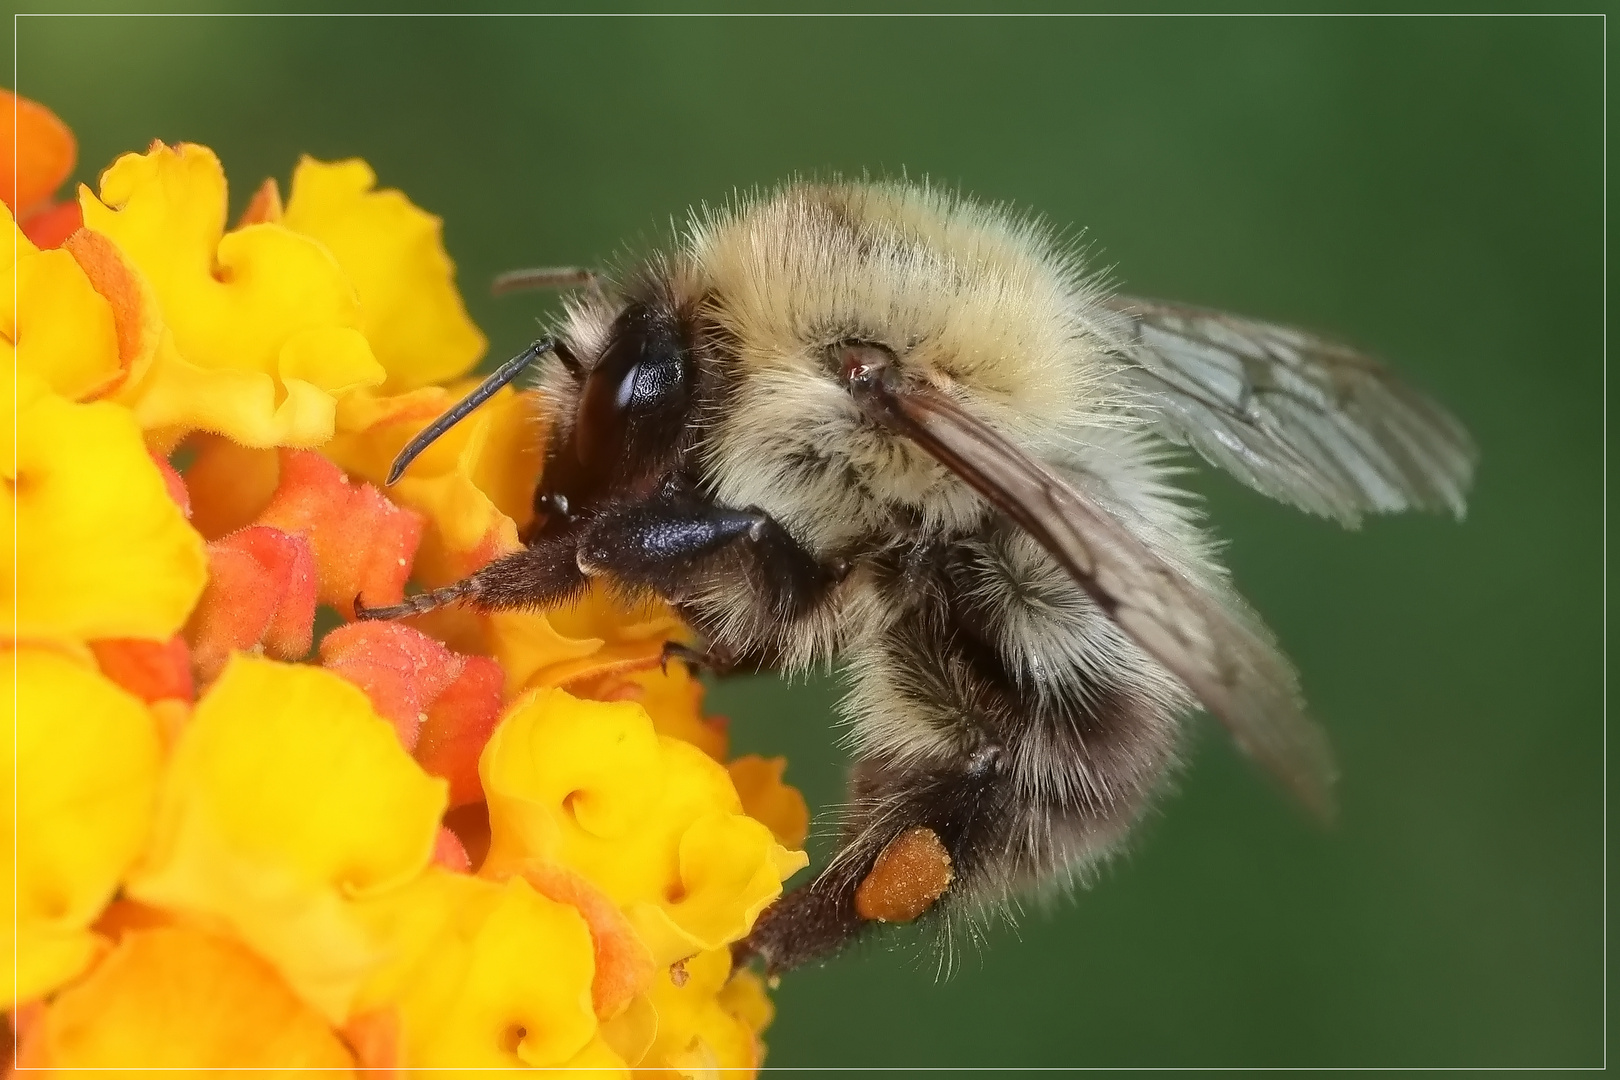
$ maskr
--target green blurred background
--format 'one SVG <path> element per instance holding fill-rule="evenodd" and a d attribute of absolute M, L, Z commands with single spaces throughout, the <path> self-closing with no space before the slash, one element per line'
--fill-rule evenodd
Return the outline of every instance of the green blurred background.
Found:
<path fill-rule="evenodd" d="M 597 263 L 659 237 L 687 205 L 800 172 L 907 170 L 1080 227 L 1129 289 L 1327 329 L 1390 358 L 1467 420 L 1484 451 L 1469 521 L 1375 520 L 1357 534 L 1293 513 L 1216 476 L 1199 478 L 1240 583 L 1290 650 L 1341 757 L 1343 816 L 1330 832 L 1309 826 L 1203 722 L 1186 779 L 1093 889 L 959 949 L 957 974 L 940 982 L 928 940 L 902 934 L 784 979 L 769 1040 L 772 1065 L 1596 1065 L 1603 1054 L 1602 374 L 1602 22 L 1586 19 L 572 19 L 24 18 L 18 25 L 18 88 L 58 110 L 81 138 L 80 180 L 155 137 L 203 142 L 218 150 L 233 181 L 233 212 L 266 174 L 286 180 L 298 155 L 367 158 L 382 179 L 441 216 L 469 303 L 499 360 L 526 343 L 549 300 L 487 296 L 493 273 L 534 263 Z M 753 678 L 713 691 L 739 751 L 782 752 L 814 807 L 840 798 L 842 759 L 829 718 L 838 685 L 830 678 L 794 686 Z"/>

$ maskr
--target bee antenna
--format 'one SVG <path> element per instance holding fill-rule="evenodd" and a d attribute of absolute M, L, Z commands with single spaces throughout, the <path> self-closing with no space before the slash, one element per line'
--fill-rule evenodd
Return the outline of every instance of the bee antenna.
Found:
<path fill-rule="evenodd" d="M 574 267 L 541 267 L 513 270 L 497 275 L 492 282 L 492 295 L 499 297 L 522 291 L 531 291 L 580 287 L 595 289 L 599 287 L 599 276 L 595 271 Z"/>
<path fill-rule="evenodd" d="M 386 484 L 392 486 L 416 457 L 435 441 L 500 389 L 513 381 L 542 356 L 554 350 L 556 343 L 553 339 L 542 339 L 533 343 L 522 353 L 504 363 L 487 377 L 470 393 L 411 439 L 394 459 L 386 478 Z"/>

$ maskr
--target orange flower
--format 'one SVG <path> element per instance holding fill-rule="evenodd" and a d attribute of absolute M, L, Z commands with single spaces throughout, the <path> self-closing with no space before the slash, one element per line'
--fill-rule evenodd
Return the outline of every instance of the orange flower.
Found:
<path fill-rule="evenodd" d="M 4 192 L 4 203 L 23 224 L 24 231 L 38 247 L 55 247 L 78 227 L 79 217 L 75 204 L 51 204 L 51 197 L 70 175 L 76 162 L 77 146 L 71 130 L 48 108 L 5 90 L 0 90 L 0 140 L 9 159 L 5 174 L 9 179 Z"/>

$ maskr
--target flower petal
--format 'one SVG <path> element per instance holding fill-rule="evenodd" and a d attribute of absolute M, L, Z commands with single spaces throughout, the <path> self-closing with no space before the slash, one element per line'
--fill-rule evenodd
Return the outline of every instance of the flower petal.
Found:
<path fill-rule="evenodd" d="M 209 544 L 209 582 L 187 626 L 194 670 L 198 679 L 206 684 L 219 674 L 231 653 L 259 646 L 278 659 L 296 660 L 307 654 L 311 646 L 316 605 L 316 563 L 309 538 L 262 525 L 245 528 Z"/>
<path fill-rule="evenodd" d="M 152 364 L 165 329 L 157 296 L 150 283 L 129 258 L 108 238 L 92 231 L 79 229 L 62 244 L 80 267 L 95 290 L 109 305 L 116 331 L 121 370 L 115 384 L 101 392 L 113 391 L 130 381 L 142 378 Z"/>
<path fill-rule="evenodd" d="M 319 240 L 329 249 L 357 289 L 362 311 L 360 325 L 389 374 L 388 386 L 398 391 L 447 380 L 468 371 L 483 354 L 487 341 L 468 318 L 453 281 L 454 269 L 441 244 L 441 220 L 421 210 L 395 189 L 373 190 L 376 178 L 371 168 L 358 158 L 329 164 L 305 157 L 294 171 L 291 193 L 282 221 L 288 228 Z"/>
<path fill-rule="evenodd" d="M 202 541 L 174 503 L 128 411 L 110 404 L 75 405 L 48 393 L 19 403 L 18 460 L 6 507 L 17 519 L 16 574 L 5 567 L 3 590 L 16 580 L 16 594 L 9 597 L 21 636 L 37 638 L 143 638 L 165 642 L 179 629 L 203 590 L 207 563 Z M 115 523 L 116 538 L 106 531 Z"/>
<path fill-rule="evenodd" d="M 382 958 L 381 947 L 354 918 L 349 899 L 390 890 L 418 875 L 430 860 L 445 800 L 444 782 L 425 776 L 400 747 L 390 725 L 375 715 L 362 692 L 335 675 L 309 666 L 279 664 L 237 655 L 201 700 L 175 746 L 162 784 L 151 842 L 128 882 L 129 895 L 151 905 L 203 917 L 225 927 L 270 961 L 296 991 L 334 1021 L 341 1021 L 358 986 Z"/>
<path fill-rule="evenodd" d="M 404 888 L 358 905 L 380 938 L 389 944 L 389 961 L 370 978 L 357 1003 L 365 1014 L 390 1007 L 396 1008 L 405 1047 L 403 1059 L 411 1068 L 561 1066 L 589 1047 L 597 1031 L 591 998 L 593 959 L 590 932 L 575 908 L 540 896 L 522 877 L 497 883 L 433 868 Z"/>
<path fill-rule="evenodd" d="M 283 450 L 278 490 L 258 520 L 263 524 L 308 536 L 314 548 L 319 579 L 319 600 L 353 618 L 355 597 L 360 596 L 371 606 L 396 604 L 401 598 L 423 527 L 422 518 L 414 512 L 394 505 L 372 484 L 352 485 L 337 466 L 314 452 Z"/>
<path fill-rule="evenodd" d="M 86 980 L 62 992 L 48 1007 L 37 1028 L 39 1063 L 59 1070 L 148 1068 L 183 1069 L 338 1070 L 347 1075 L 353 1062 L 351 1054 L 318 1014 L 296 998 L 268 965 L 234 942 L 188 927 L 164 927 L 130 931 Z"/>
<path fill-rule="evenodd" d="M 273 449 L 247 447 L 225 437 L 208 433 L 197 433 L 186 442 L 194 455 L 184 475 L 192 504 L 192 524 L 206 539 L 217 539 L 252 523 L 259 517 L 274 495 L 280 479 L 280 455 Z"/>
<path fill-rule="evenodd" d="M 197 430 L 218 433 L 248 447 L 317 446 L 327 442 L 334 430 L 336 403 L 330 391 L 299 378 L 279 382 L 267 373 L 203 367 L 193 363 L 180 354 L 171 332 L 165 328 L 143 377 L 129 379 L 117 392 L 114 399 L 130 408 L 143 429 L 183 434 Z"/>
<path fill-rule="evenodd" d="M 478 772 L 479 758 L 501 715 L 503 676 L 498 664 L 486 657 L 468 656 L 460 674 L 431 705 L 420 730 L 414 756 L 428 774 L 445 778 L 450 784 L 450 806 L 454 807 L 484 800 Z"/>
<path fill-rule="evenodd" d="M 63 246 L 66 240 L 82 228 L 82 212 L 76 201 L 65 201 L 44 205 L 27 216 L 20 227 L 31 242 L 41 249 L 53 249 Z"/>
<path fill-rule="evenodd" d="M 521 867 L 520 874 L 542 895 L 575 908 L 585 920 L 591 931 L 595 966 L 592 988 L 593 1006 L 598 1017 L 605 1020 L 622 1012 L 634 998 L 650 987 L 657 968 L 653 956 L 614 902 L 582 875 L 562 865 L 532 862 Z"/>
<path fill-rule="evenodd" d="M 323 638 L 320 649 L 322 666 L 364 690 L 378 714 L 392 723 L 403 747 L 409 752 L 417 746 L 419 728 L 426 718 L 429 704 L 438 698 L 462 672 L 466 659 L 409 626 L 386 622 L 356 622 L 333 630 Z"/>
<path fill-rule="evenodd" d="M 156 728 L 143 704 L 92 669 L 51 650 L 23 648 L 6 659 L 0 693 L 16 703 L 14 739 L 0 739 L 0 758 L 16 757 L 0 764 L 6 783 L 17 782 L 11 798 L 0 798 L 10 822 L 0 822 L 7 846 L 16 836 L 15 852 L 0 855 L 0 876 L 9 877 L 15 864 L 17 1000 L 41 997 L 80 972 L 101 948 L 99 939 L 87 930 L 111 898 L 121 877 L 137 856 L 152 817 L 160 754 Z M 9 937 L 13 923 L 6 921 L 4 932 Z"/>
<path fill-rule="evenodd" d="M 802 794 L 795 788 L 782 782 L 787 763 L 784 757 L 765 758 L 758 755 L 747 755 L 730 762 L 728 770 L 746 812 L 753 818 L 766 824 L 784 847 L 792 849 L 801 848 L 808 834 L 809 812 Z"/>
<path fill-rule="evenodd" d="M 10 280 L 0 281 L 0 331 L 16 348 L 18 366 L 43 378 L 54 391 L 73 400 L 87 399 L 108 390 L 123 378 L 124 369 L 119 352 L 119 336 L 113 312 L 69 250 L 22 252 Z"/>
<path fill-rule="evenodd" d="M 137 639 L 105 639 L 89 643 L 101 672 L 116 684 L 147 703 L 171 699 L 192 702 L 194 695 L 190 656 L 184 639 L 177 635 L 165 643 Z"/>
<path fill-rule="evenodd" d="M 757 1038 L 757 1027 L 750 1021 L 758 1016 L 756 1004 L 740 997 L 736 992 L 726 993 L 731 966 L 729 951 L 718 949 L 695 955 L 683 963 L 684 979 L 678 982 L 666 975 L 656 980 L 649 997 L 658 1017 L 657 1036 L 642 1063 L 642 1068 L 661 1067 L 693 1075 L 703 1071 L 756 1070 L 764 1054 Z M 736 1010 L 739 1003 L 746 1012 L 742 1015 Z"/>
<path fill-rule="evenodd" d="M 18 216 L 25 217 L 39 204 L 50 198 L 72 172 L 76 161 L 77 147 L 72 131 L 48 107 L 0 88 L 0 152 L 10 157 L 3 174 L 13 182 L 5 185 L 4 202 Z"/>
<path fill-rule="evenodd" d="M 320 244 L 277 225 L 259 224 L 226 234 L 226 182 L 222 167 L 211 150 L 189 143 L 170 148 L 159 141 L 145 154 L 125 154 L 102 174 L 99 199 L 83 188 L 80 197 L 86 227 L 110 238 L 140 267 L 155 289 L 182 356 L 199 367 L 275 373 L 283 344 L 295 333 L 314 328 L 358 326 L 359 302 L 335 260 Z"/>
<path fill-rule="evenodd" d="M 804 864 L 804 855 L 781 848 L 763 825 L 746 817 L 724 768 L 690 745 L 656 734 L 644 710 L 630 703 L 585 702 L 557 690 L 530 694 L 512 705 L 485 750 L 480 769 L 489 806 L 492 839 L 483 874 L 513 873 L 530 861 L 566 865 L 587 877 L 624 909 L 659 964 L 667 964 L 699 950 L 716 948 L 744 936 L 759 912 L 780 893 L 781 880 Z"/>

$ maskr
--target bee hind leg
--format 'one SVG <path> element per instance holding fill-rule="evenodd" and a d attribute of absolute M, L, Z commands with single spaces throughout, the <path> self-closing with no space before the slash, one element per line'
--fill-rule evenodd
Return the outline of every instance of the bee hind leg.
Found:
<path fill-rule="evenodd" d="M 988 746 L 959 765 L 937 770 L 910 768 L 869 759 L 856 765 L 852 782 L 852 814 L 841 850 L 815 880 L 785 895 L 760 915 L 749 936 L 732 948 L 735 963 L 760 960 L 767 971 L 776 974 L 831 955 L 882 924 L 911 922 L 935 910 L 945 898 L 973 892 L 988 870 L 985 853 L 1003 845 L 1010 820 L 1007 810 L 1012 788 L 999 767 L 999 749 Z"/>

